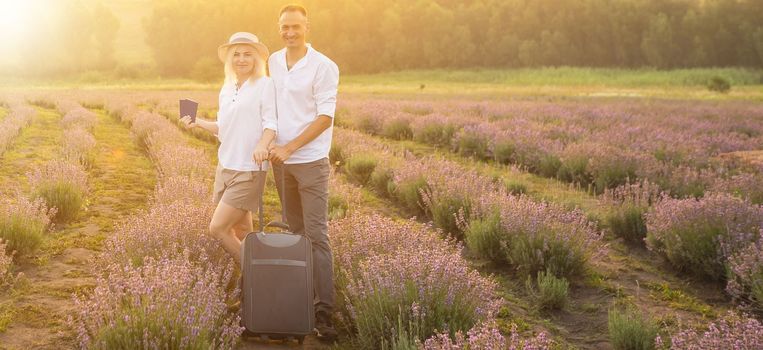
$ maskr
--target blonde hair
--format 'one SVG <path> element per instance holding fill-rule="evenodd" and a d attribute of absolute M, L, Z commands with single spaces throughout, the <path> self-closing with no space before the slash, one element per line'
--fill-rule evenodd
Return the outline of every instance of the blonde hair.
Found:
<path fill-rule="evenodd" d="M 233 68 L 233 57 L 235 52 L 235 48 L 240 45 L 247 45 L 245 44 L 239 44 L 235 45 L 228 46 L 224 67 L 225 83 L 237 83 L 237 76 Z M 256 48 L 252 47 L 255 51 L 254 58 L 254 62 L 253 73 L 249 79 L 254 80 L 260 77 L 266 76 L 266 63 L 261 57 Z"/>

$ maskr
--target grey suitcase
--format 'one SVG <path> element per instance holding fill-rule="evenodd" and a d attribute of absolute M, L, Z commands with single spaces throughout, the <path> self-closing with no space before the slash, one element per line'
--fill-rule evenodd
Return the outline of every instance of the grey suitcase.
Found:
<path fill-rule="evenodd" d="M 265 233 L 263 227 L 262 198 L 260 198 L 259 210 L 260 227 L 258 232 L 249 233 L 242 243 L 242 291 L 241 296 L 242 324 L 248 335 L 257 336 L 265 340 L 274 339 L 294 339 L 302 343 L 305 336 L 311 334 L 314 328 L 314 301 L 312 244 L 308 237 L 288 232 L 288 226 L 280 222 L 267 224 L 267 226 L 281 228 L 282 232 L 272 233 Z"/>

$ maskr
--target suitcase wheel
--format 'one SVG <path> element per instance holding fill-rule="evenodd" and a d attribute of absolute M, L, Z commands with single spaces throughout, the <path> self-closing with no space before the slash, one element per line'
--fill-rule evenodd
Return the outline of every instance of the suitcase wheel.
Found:
<path fill-rule="evenodd" d="M 297 338 L 298 344 L 303 345 L 305 337 L 306 336 L 300 336 Z"/>
<path fill-rule="evenodd" d="M 269 335 L 264 334 L 260 335 L 260 337 L 263 341 L 267 341 L 266 342 L 270 340 L 270 337 L 268 336 Z"/>

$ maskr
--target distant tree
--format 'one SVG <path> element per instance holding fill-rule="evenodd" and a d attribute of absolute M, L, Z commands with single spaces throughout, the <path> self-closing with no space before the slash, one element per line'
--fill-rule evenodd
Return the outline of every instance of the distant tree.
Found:
<path fill-rule="evenodd" d="M 114 42 L 117 33 L 120 27 L 120 21 L 112 11 L 99 2 L 95 6 L 92 12 L 92 25 L 98 30 L 93 30 L 93 34 L 96 42 L 96 48 L 98 52 L 98 66 L 101 68 L 112 68 L 115 66 L 114 47 Z"/>
<path fill-rule="evenodd" d="M 161 0 L 156 3 L 150 16 L 144 19 L 143 25 L 146 32 L 146 41 L 151 51 L 159 71 L 167 75 L 179 75 L 188 74 L 200 58 L 204 56 L 215 56 L 215 47 L 227 39 L 220 29 L 229 19 L 222 16 L 220 6 L 211 2 L 200 0 Z"/>
<path fill-rule="evenodd" d="M 524 66 L 528 66 L 532 67 L 542 65 L 539 59 L 540 55 L 540 48 L 538 44 L 535 40 L 528 40 L 521 43 L 518 54 L 519 60 Z"/>
<path fill-rule="evenodd" d="M 665 13 L 660 13 L 651 19 L 649 26 L 643 36 L 641 46 L 648 63 L 654 67 L 663 68 L 668 68 L 672 66 L 673 56 L 673 44 L 674 46 L 673 31 L 668 17 Z"/>
<path fill-rule="evenodd" d="M 93 34 L 94 27 L 92 13 L 78 0 L 66 0 L 61 3 L 62 8 L 59 13 L 57 25 L 55 27 L 56 37 L 60 39 L 58 48 L 61 58 L 61 62 L 64 66 L 61 70 L 72 72 L 79 71 L 91 67 L 93 48 Z"/>
<path fill-rule="evenodd" d="M 763 66 L 763 27 L 759 27 L 754 33 L 753 38 L 754 43 L 755 41 L 755 48 L 757 55 L 758 60 L 758 64 L 759 66 Z"/>

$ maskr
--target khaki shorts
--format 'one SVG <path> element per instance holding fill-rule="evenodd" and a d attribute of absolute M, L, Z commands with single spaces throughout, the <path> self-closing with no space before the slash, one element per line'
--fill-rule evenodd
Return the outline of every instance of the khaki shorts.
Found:
<path fill-rule="evenodd" d="M 215 177 L 213 199 L 216 204 L 221 201 L 226 204 L 236 208 L 250 211 L 256 213 L 258 209 L 260 198 L 263 194 L 267 172 L 263 171 L 239 171 L 221 168 L 218 164 Z"/>

